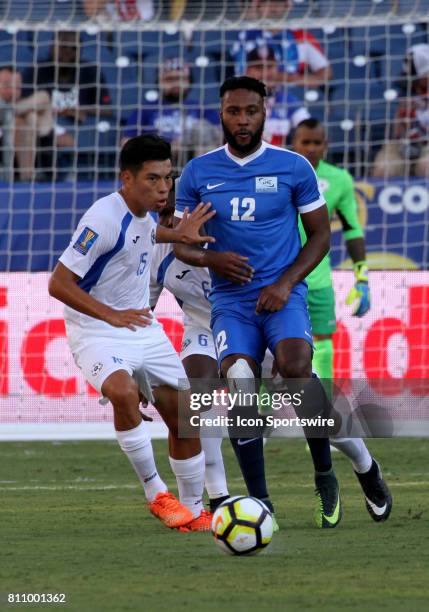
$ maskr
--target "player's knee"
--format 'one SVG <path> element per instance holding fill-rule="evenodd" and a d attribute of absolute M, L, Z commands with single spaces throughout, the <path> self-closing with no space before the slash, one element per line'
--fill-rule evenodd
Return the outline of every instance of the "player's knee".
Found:
<path fill-rule="evenodd" d="M 227 371 L 227 379 L 231 392 L 245 394 L 254 394 L 256 391 L 255 376 L 250 366 L 246 360 L 240 357 Z"/>
<path fill-rule="evenodd" d="M 305 378 L 310 378 L 312 373 L 311 361 L 307 357 L 301 356 L 303 357 L 298 356 L 293 359 L 276 359 L 278 371 L 281 377 L 293 379 L 294 378 L 300 379 Z"/>
<path fill-rule="evenodd" d="M 140 399 L 137 384 L 130 376 L 129 380 L 123 383 L 119 386 L 114 384 L 103 385 L 103 395 L 107 396 L 116 410 L 117 409 L 122 411 L 138 407 Z"/>

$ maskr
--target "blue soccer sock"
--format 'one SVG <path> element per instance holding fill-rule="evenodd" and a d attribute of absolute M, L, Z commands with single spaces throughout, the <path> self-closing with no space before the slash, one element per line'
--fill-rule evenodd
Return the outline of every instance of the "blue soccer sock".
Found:
<path fill-rule="evenodd" d="M 232 438 L 230 439 L 240 467 L 249 495 L 253 497 L 264 500 L 268 498 L 268 494 L 265 473 L 265 469 L 263 447 L 263 437 L 253 438 Z"/>

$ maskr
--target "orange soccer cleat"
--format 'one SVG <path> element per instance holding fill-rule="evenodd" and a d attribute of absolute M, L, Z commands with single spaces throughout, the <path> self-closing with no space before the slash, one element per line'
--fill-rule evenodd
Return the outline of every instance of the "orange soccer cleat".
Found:
<path fill-rule="evenodd" d="M 192 519 L 189 523 L 178 528 L 182 532 L 189 532 L 193 531 L 198 532 L 206 532 L 211 530 L 211 524 L 213 515 L 208 511 L 202 510 L 201 514 L 197 517 Z"/>
<path fill-rule="evenodd" d="M 184 525 L 190 524 L 193 520 L 193 516 L 191 511 L 187 507 L 180 503 L 178 499 L 171 493 L 167 491 L 158 493 L 153 501 L 149 505 L 150 512 L 164 523 L 168 528 L 178 528 Z"/>

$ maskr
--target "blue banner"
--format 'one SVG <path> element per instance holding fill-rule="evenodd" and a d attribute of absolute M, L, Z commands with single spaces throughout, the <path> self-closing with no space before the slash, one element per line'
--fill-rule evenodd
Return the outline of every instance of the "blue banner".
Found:
<path fill-rule="evenodd" d="M 391 179 L 389 181 L 379 180 L 355 181 L 355 186 L 360 222 L 364 229 L 369 268 L 374 269 L 428 269 L 429 259 L 429 183 L 422 179 L 405 180 Z M 346 250 L 343 242 L 340 222 L 334 220 L 332 224 L 332 241 L 331 258 L 333 266 L 343 268 L 349 267 Z"/>
<path fill-rule="evenodd" d="M 52 269 L 68 243 L 80 217 L 95 200 L 113 191 L 118 186 L 111 182 L 92 183 L 18 184 L 12 186 L 0 183 L 0 271 L 47 271 Z M 369 265 L 373 269 L 428 269 L 429 258 L 429 184 L 423 180 L 416 179 L 411 181 L 396 180 L 356 182 L 356 192 L 359 208 L 359 217 L 365 231 Z M 331 254 L 333 267 L 348 267 L 347 253 L 343 243 L 340 222 L 333 219 L 332 249 Z"/>

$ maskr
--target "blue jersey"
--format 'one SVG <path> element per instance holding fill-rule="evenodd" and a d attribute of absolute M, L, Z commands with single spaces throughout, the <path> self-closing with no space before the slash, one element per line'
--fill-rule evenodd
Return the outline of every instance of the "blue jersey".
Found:
<path fill-rule="evenodd" d="M 262 142 L 261 148 L 245 158 L 237 158 L 230 153 L 227 145 L 192 160 L 185 166 L 178 187 L 176 202 L 176 216 L 181 217 L 186 206 L 191 211 L 200 202 L 211 202 L 216 215 L 206 223 L 207 234 L 216 237 L 216 242 L 207 246 L 216 251 L 234 251 L 249 258 L 249 263 L 255 270 L 252 281 L 244 286 L 229 281 L 212 273 L 212 292 L 210 298 L 215 306 L 243 299 L 256 299 L 262 288 L 278 280 L 296 259 L 301 247 L 297 221 L 298 213 L 307 213 L 325 204 L 318 190 L 317 178 L 311 165 L 304 157 L 293 152 Z M 301 281 L 293 290 L 305 298 L 306 292 L 306 283 Z"/>
<path fill-rule="evenodd" d="M 129 138 L 136 136 L 141 133 L 156 130 L 160 136 L 169 141 L 179 140 L 184 138 L 185 131 L 191 130 L 194 125 L 197 125 L 199 120 L 204 120 L 216 126 L 220 126 L 219 113 L 217 110 L 204 109 L 199 105 L 186 100 L 181 104 L 175 104 L 169 103 L 149 105 L 138 111 L 134 111 L 127 120 L 127 124 L 123 132 L 123 136 Z"/>

